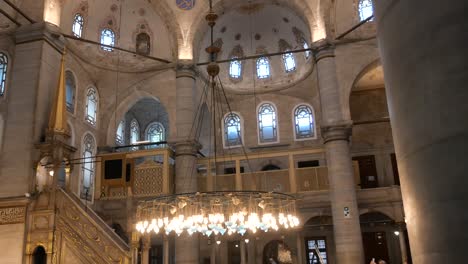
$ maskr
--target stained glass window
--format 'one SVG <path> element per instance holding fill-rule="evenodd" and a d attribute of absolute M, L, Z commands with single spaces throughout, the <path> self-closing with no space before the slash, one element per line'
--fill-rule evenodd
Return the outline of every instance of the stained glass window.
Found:
<path fill-rule="evenodd" d="M 94 88 L 90 87 L 87 92 L 86 114 L 85 119 L 88 122 L 93 125 L 96 125 L 97 118 L 98 102 L 98 98 L 96 90 Z"/>
<path fill-rule="evenodd" d="M 122 120 L 119 124 L 116 133 L 116 144 L 119 145 L 124 145 L 125 143 L 125 122 Z"/>
<path fill-rule="evenodd" d="M 310 58 L 312 54 L 310 50 L 306 51 L 305 52 L 305 56 L 306 60 Z M 303 49 L 309 49 L 309 45 L 308 45 L 307 41 L 303 40 Z"/>
<path fill-rule="evenodd" d="M 66 79 L 65 83 L 66 87 L 66 107 L 68 112 L 73 113 L 74 113 L 75 103 L 75 98 L 76 84 L 74 76 L 72 72 L 68 71 L 66 71 Z"/>
<path fill-rule="evenodd" d="M 112 48 L 107 46 L 111 46 L 113 47 L 115 44 L 115 33 L 110 29 L 106 28 L 101 31 L 101 44 L 106 45 L 108 45 L 106 46 L 101 46 L 102 49 L 106 51 L 111 51 L 114 49 Z"/>
<path fill-rule="evenodd" d="M 269 60 L 265 57 L 261 57 L 256 60 L 257 71 L 257 77 L 260 79 L 265 79 L 270 77 L 270 65 Z"/>
<path fill-rule="evenodd" d="M 82 147 L 83 148 L 82 155 L 82 176 L 80 184 L 81 188 L 80 189 L 80 198 L 85 200 L 92 201 L 93 193 L 95 170 L 94 156 L 95 150 L 95 144 L 94 137 L 89 133 L 84 136 Z"/>
<path fill-rule="evenodd" d="M 308 238 L 310 239 L 306 239 L 307 264 L 322 264 L 320 263 L 326 264 L 328 263 L 327 252 L 327 247 L 326 243 L 325 238 Z M 321 258 L 323 262 L 322 262 L 318 259 Z"/>
<path fill-rule="evenodd" d="M 373 13 L 374 13 L 372 0 L 359 0 L 359 4 L 358 7 L 359 11 L 360 21 L 362 21 L 373 15 Z M 372 18 L 371 22 L 373 20 Z"/>
<path fill-rule="evenodd" d="M 305 105 L 299 105 L 299 106 L 295 108 L 294 112 L 295 138 L 298 139 L 302 139 L 311 138 L 315 136 L 314 120 L 313 113 L 312 109 L 309 106 Z"/>
<path fill-rule="evenodd" d="M 72 31 L 74 36 L 80 38 L 82 37 L 82 33 L 84 25 L 84 19 L 82 15 L 78 13 L 77 13 L 74 18 L 72 27 Z"/>
<path fill-rule="evenodd" d="M 288 73 L 292 72 L 296 70 L 296 64 L 294 55 L 291 53 L 287 53 L 282 55 L 285 68 L 285 71 Z"/>
<path fill-rule="evenodd" d="M 231 61 L 230 64 L 229 73 L 231 78 L 238 79 L 241 77 L 242 71 L 242 65 L 241 61 L 235 60 L 236 61 Z"/>
<path fill-rule="evenodd" d="M 3 96 L 5 92 L 6 80 L 7 73 L 8 67 L 8 58 L 5 53 L 0 52 L 0 96 Z"/>
<path fill-rule="evenodd" d="M 147 140 L 154 143 L 158 142 L 162 142 L 165 141 L 165 130 L 164 126 L 160 123 L 158 122 L 154 122 L 149 125 L 146 131 L 146 140 Z"/>
<path fill-rule="evenodd" d="M 230 113 L 225 116 L 224 121 L 224 126 L 225 146 L 228 147 L 232 147 L 242 145 L 241 122 L 240 116 L 234 113 Z"/>
<path fill-rule="evenodd" d="M 139 141 L 140 135 L 140 128 L 138 122 L 134 119 L 133 119 L 130 124 L 130 144 L 135 144 Z M 135 150 L 139 148 L 137 147 L 132 148 Z"/>
<path fill-rule="evenodd" d="M 258 114 L 258 119 L 259 135 L 260 143 L 276 142 L 278 138 L 277 137 L 277 127 L 276 110 L 274 106 L 270 103 L 264 103 L 259 107 Z"/>

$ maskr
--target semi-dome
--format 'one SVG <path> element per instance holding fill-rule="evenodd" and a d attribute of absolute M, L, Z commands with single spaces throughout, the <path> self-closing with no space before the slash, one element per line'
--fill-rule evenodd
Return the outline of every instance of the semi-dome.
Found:
<path fill-rule="evenodd" d="M 222 49 L 217 57 L 217 61 L 228 59 L 300 49 L 310 46 L 310 32 L 306 23 L 295 13 L 291 9 L 273 4 L 262 2 L 264 3 L 243 4 L 232 7 L 220 16 L 214 30 L 214 44 Z M 243 93 L 253 92 L 255 86 L 256 93 L 287 88 L 305 78 L 311 72 L 311 52 L 290 53 L 288 56 L 272 56 L 258 62 L 267 64 L 268 70 L 264 67 L 261 72 L 257 72 L 257 59 L 228 63 L 220 63 L 221 70 L 220 77 L 225 87 L 232 92 Z M 207 30 L 199 47 L 199 62 L 209 61 L 209 56 L 204 49 L 209 46 L 211 40 L 209 30 Z"/>

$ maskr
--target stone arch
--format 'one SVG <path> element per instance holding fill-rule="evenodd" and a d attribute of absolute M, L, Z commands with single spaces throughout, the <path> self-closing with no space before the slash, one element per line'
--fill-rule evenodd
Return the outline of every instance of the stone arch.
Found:
<path fill-rule="evenodd" d="M 42 246 L 37 246 L 34 250 L 32 254 L 32 264 L 46 264 L 47 262 L 47 254 L 45 248 Z"/>
<path fill-rule="evenodd" d="M 265 245 L 263 250 L 262 263 L 266 263 L 264 264 L 271 263 L 292 263 L 292 257 L 290 248 L 284 241 L 278 240 L 272 240 Z M 272 259 L 275 262 L 271 262 Z"/>
<path fill-rule="evenodd" d="M 130 95 L 123 99 L 117 107 L 116 110 L 109 120 L 107 132 L 106 143 L 107 145 L 112 146 L 115 144 L 115 132 L 119 123 L 124 117 L 127 112 L 136 104 L 141 100 L 147 98 L 152 99 L 162 104 L 159 98 L 147 92 L 139 90 L 136 90 L 130 94 Z"/>
<path fill-rule="evenodd" d="M 374 217 L 377 219 L 386 219 L 389 221 L 395 221 L 395 217 L 393 212 L 390 211 L 392 210 L 387 210 L 383 208 L 378 208 L 380 209 L 363 209 L 359 210 L 360 218 L 361 219 L 365 219 L 368 217 Z"/>
<path fill-rule="evenodd" d="M 184 45 L 184 35 L 182 31 L 181 27 L 176 16 L 172 10 L 173 10 L 166 1 L 151 1 L 151 5 L 154 7 L 153 9 L 162 19 L 169 30 L 168 29 L 169 34 L 171 32 L 173 33 L 169 35 L 174 48 L 172 49 L 174 59 L 177 59 L 179 56 L 180 45 Z"/>

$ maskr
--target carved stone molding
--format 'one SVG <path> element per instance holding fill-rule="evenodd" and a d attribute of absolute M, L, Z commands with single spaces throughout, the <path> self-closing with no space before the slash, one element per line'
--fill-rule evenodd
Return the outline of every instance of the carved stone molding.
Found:
<path fill-rule="evenodd" d="M 327 126 L 322 126 L 321 129 L 321 134 L 324 140 L 324 144 L 332 141 L 340 140 L 344 140 L 349 141 L 349 139 L 352 133 L 352 123 L 342 123 L 344 124 L 339 124 Z"/>
<path fill-rule="evenodd" d="M 175 155 L 178 156 L 183 156 L 187 155 L 192 156 L 196 156 L 201 147 L 200 143 L 195 140 L 182 140 L 184 141 L 180 141 L 173 143 L 173 145 L 175 149 Z"/>
<path fill-rule="evenodd" d="M 181 60 L 183 61 L 179 61 L 176 67 L 177 72 L 176 74 L 176 78 L 183 78 L 183 77 L 195 79 L 197 72 L 195 66 L 191 60 Z"/>
<path fill-rule="evenodd" d="M 316 42 L 312 45 L 314 49 L 315 50 L 314 55 L 316 62 L 318 62 L 323 59 L 332 57 L 331 58 L 335 57 L 335 46 L 328 40 L 321 40 Z"/>
<path fill-rule="evenodd" d="M 16 224 L 20 223 L 24 223 L 25 219 L 25 215 L 26 209 L 25 207 L 3 207 L 5 208 L 0 208 L 0 225 Z"/>

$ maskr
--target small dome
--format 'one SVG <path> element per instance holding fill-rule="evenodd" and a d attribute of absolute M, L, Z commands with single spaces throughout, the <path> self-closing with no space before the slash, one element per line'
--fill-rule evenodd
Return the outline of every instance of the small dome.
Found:
<path fill-rule="evenodd" d="M 220 16 L 214 30 L 214 44 L 222 49 L 216 60 L 224 60 L 239 57 L 302 49 L 310 46 L 310 33 L 306 23 L 296 14 L 288 8 L 266 3 L 257 3 L 248 5 L 244 4 L 233 7 Z M 269 76 L 264 78 L 258 78 L 255 59 L 240 62 L 241 67 L 240 76 L 236 78 L 229 74 L 230 63 L 220 63 L 221 70 L 220 77 L 225 87 L 232 92 L 245 93 L 253 92 L 254 84 L 257 93 L 281 89 L 289 87 L 306 77 L 311 72 L 311 53 L 292 53 L 294 68 L 287 70 L 283 56 L 274 56 L 266 58 L 269 64 Z M 199 62 L 209 61 L 209 56 L 204 49 L 210 45 L 210 34 L 209 29 L 205 34 L 199 48 Z"/>

